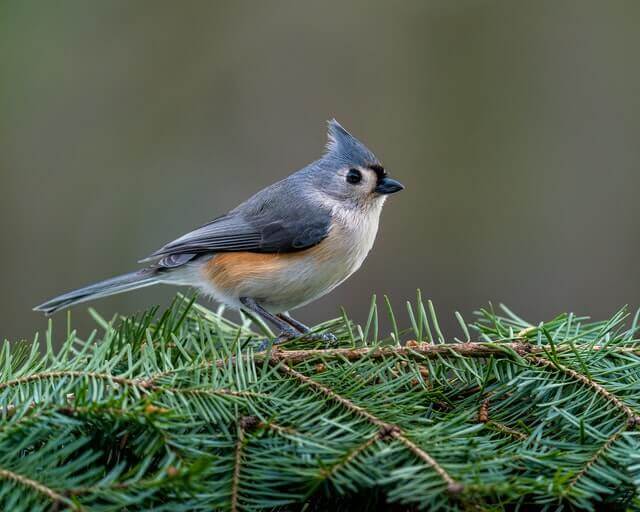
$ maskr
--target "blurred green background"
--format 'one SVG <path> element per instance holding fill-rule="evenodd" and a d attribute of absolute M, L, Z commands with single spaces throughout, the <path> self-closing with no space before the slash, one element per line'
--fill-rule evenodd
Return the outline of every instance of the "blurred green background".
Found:
<path fill-rule="evenodd" d="M 454 309 L 466 314 L 489 301 L 504 302 L 534 322 L 566 309 L 604 317 L 623 304 L 639 305 L 640 188 L 640 1 L 403 1 L 399 2 L 287 1 L 1 1 L 0 12 L 0 338 L 29 337 L 47 321 L 30 308 L 58 293 L 135 268 L 136 261 L 169 240 L 231 208 L 257 190 L 318 158 L 325 142 L 325 120 L 334 117 L 371 147 L 407 189 L 387 202 L 376 246 L 361 271 L 330 295 L 299 311 L 298 317 L 309 323 L 337 315 L 340 304 L 362 322 L 372 293 L 389 293 L 406 326 L 403 301 L 414 296 L 416 286 L 435 301 L 444 323 L 452 327 Z M 157 287 L 92 303 L 104 315 L 135 312 L 158 303 L 166 306 L 176 289 Z M 83 305 L 73 311 L 74 322 L 84 335 L 93 324 Z"/>

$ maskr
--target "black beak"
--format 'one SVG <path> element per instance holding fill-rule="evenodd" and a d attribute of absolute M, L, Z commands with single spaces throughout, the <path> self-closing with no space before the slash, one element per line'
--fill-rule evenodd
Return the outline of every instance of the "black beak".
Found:
<path fill-rule="evenodd" d="M 374 190 L 377 193 L 386 195 L 395 193 L 404 189 L 404 186 L 399 182 L 395 180 L 388 177 L 385 177 L 380 180 Z"/>

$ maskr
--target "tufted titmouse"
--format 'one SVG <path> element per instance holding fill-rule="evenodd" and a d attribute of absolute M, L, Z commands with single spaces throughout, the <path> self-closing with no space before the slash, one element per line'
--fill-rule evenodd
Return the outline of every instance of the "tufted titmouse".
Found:
<path fill-rule="evenodd" d="M 286 178 L 262 190 L 230 212 L 167 244 L 143 260 L 148 266 L 140 270 L 109 279 L 59 296 L 33 308 L 48 315 L 78 303 L 160 283 L 193 286 L 225 304 L 250 311 L 273 323 L 280 330 L 279 340 L 309 335 L 309 328 L 283 312 L 305 305 L 331 291 L 359 268 L 374 243 L 382 207 L 387 195 L 403 190 L 403 185 L 390 178 L 374 154 L 340 125 L 335 119 L 329 122 L 327 151 L 321 158 Z"/>

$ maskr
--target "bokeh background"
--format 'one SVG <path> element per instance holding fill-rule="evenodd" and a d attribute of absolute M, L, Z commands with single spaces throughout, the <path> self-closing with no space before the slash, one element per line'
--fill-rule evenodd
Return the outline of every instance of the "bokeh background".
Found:
<path fill-rule="evenodd" d="M 640 201 L 640 29 L 640 2 L 634 1 L 362 1 L 58 1 L 2 0 L 0 12 L 0 338 L 30 337 L 47 322 L 30 308 L 60 292 L 136 268 L 135 262 L 167 241 L 233 207 L 254 192 L 319 157 L 325 142 L 325 121 L 334 116 L 371 147 L 407 189 L 387 202 L 376 246 L 361 271 L 332 294 L 298 312 L 299 318 L 310 323 L 336 315 L 341 304 L 359 321 L 364 321 L 371 293 L 389 293 L 406 325 L 403 302 L 419 288 L 435 301 L 445 325 L 454 326 L 453 311 L 468 315 L 477 306 L 502 302 L 534 322 L 567 310 L 603 317 L 622 305 L 640 306 Z M 176 289 L 157 287 L 93 303 L 102 314 L 131 313 L 170 301 Z M 73 310 L 74 324 L 86 335 L 93 324 L 83 305 Z M 63 331 L 65 314 L 56 321 Z"/>

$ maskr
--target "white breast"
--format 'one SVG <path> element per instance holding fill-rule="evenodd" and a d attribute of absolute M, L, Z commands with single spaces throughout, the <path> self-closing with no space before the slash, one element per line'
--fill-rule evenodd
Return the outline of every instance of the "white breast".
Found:
<path fill-rule="evenodd" d="M 292 265 L 294 280 L 284 279 L 282 289 L 285 293 L 280 300 L 273 301 L 279 304 L 275 308 L 284 307 L 284 310 L 290 310 L 307 304 L 328 293 L 343 282 L 359 269 L 373 246 L 378 229 L 380 213 L 383 201 L 364 212 L 337 207 L 333 209 L 333 222 L 327 238 L 316 248 L 311 250 Z"/>
<path fill-rule="evenodd" d="M 347 277 L 359 268 L 373 246 L 377 234 L 382 201 L 363 213 L 339 207 L 333 209 L 333 223 L 330 234 L 331 240 L 335 245 L 336 259 L 343 258 L 350 271 Z"/>

